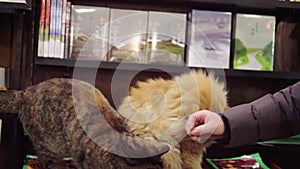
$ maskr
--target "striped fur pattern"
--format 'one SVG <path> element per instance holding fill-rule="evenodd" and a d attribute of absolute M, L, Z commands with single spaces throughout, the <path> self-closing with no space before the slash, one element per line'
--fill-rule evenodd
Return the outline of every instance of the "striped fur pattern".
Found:
<path fill-rule="evenodd" d="M 0 91 L 0 113 L 19 113 L 19 118 L 29 136 L 38 156 L 38 159 L 45 169 L 67 169 L 68 167 L 63 165 L 62 159 L 66 157 L 72 157 L 76 166 L 80 169 L 96 169 L 100 168 L 113 169 L 117 168 L 128 169 L 146 168 L 155 169 L 163 168 L 160 158 L 157 156 L 146 158 L 137 159 L 122 157 L 109 152 L 114 150 L 127 155 L 138 151 L 137 148 L 143 148 L 143 152 L 150 153 L 155 151 L 159 152 L 166 149 L 166 147 L 154 141 L 146 145 L 135 139 L 128 139 L 115 134 L 107 129 L 111 126 L 116 130 L 126 135 L 132 135 L 127 132 L 128 128 L 123 119 L 110 105 L 101 92 L 88 83 L 76 80 L 55 78 L 30 87 L 23 91 Z M 113 140 L 115 145 L 104 148 L 97 145 L 86 132 L 78 119 L 80 117 L 91 120 L 86 122 L 87 127 L 86 129 L 93 133 L 93 137 L 104 144 L 110 144 Z M 109 125 L 106 125 L 97 120 L 102 114 Z"/>

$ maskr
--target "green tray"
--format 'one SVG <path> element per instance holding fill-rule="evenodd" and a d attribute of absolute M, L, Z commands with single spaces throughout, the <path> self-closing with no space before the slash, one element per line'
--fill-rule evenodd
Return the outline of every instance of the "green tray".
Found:
<path fill-rule="evenodd" d="M 206 160 L 213 168 L 214 169 L 219 169 L 219 167 L 212 161 L 235 161 L 245 158 L 246 156 L 254 158 L 261 168 L 266 169 L 271 169 L 265 165 L 262 160 L 259 154 L 260 153 L 256 153 L 254 154 L 247 155 L 245 156 L 241 156 L 237 157 L 229 158 L 216 159 L 206 158 Z"/>

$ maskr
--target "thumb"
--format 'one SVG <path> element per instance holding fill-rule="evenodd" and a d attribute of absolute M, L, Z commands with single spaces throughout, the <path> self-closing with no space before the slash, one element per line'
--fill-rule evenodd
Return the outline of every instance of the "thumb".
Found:
<path fill-rule="evenodd" d="M 199 111 L 194 113 L 190 115 L 186 124 L 186 131 L 189 132 L 187 133 L 191 135 L 190 131 L 191 131 L 197 126 L 204 123 L 205 119 L 207 115 L 207 112 L 203 110 L 201 111 Z"/>
<path fill-rule="evenodd" d="M 200 141 L 202 142 L 207 140 L 208 139 L 215 139 L 215 138 L 211 136 L 220 136 L 224 134 L 224 124 L 221 118 L 217 113 L 212 112 L 207 114 L 206 113 L 205 120 L 203 123 L 196 126 L 192 129 L 191 130 L 189 133 L 191 136 L 198 136 Z"/>
<path fill-rule="evenodd" d="M 208 124 L 202 124 L 204 125 L 200 125 L 191 130 L 190 133 L 192 140 L 196 141 L 200 143 L 202 143 L 208 140 L 212 140 L 216 139 L 214 137 L 214 132 L 215 128 L 214 128 Z"/>
<path fill-rule="evenodd" d="M 192 129 L 191 128 L 190 135 L 195 136 L 199 136 L 205 134 L 209 133 L 208 132 L 207 129 L 206 124 L 201 124 L 203 125 L 199 125 L 195 127 Z"/>

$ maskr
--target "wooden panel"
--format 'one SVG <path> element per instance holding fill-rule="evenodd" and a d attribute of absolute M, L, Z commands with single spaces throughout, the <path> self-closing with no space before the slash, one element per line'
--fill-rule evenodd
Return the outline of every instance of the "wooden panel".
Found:
<path fill-rule="evenodd" d="M 32 84 L 32 72 L 33 52 L 33 41 L 34 41 L 32 29 L 32 25 L 35 21 L 33 19 L 33 13 L 26 13 L 24 17 L 24 26 L 23 39 L 23 43 L 22 47 L 23 47 L 21 63 L 22 67 L 21 68 L 21 77 L 20 82 L 21 80 L 21 84 L 20 88 L 23 89 Z"/>
<path fill-rule="evenodd" d="M 226 80 L 226 85 L 229 92 L 228 95 L 229 105 L 232 106 L 250 102 L 261 97 L 266 94 L 270 93 L 274 93 L 290 85 L 294 84 L 297 80 L 275 79 L 267 78 L 243 77 L 227 77 Z"/>
<path fill-rule="evenodd" d="M 5 67 L 10 67 L 11 50 L 12 44 L 12 32 L 13 20 L 13 16 L 10 14 L 1 14 L 0 17 L 0 39 L 0 66 Z"/>
<path fill-rule="evenodd" d="M 18 119 L 18 114 L 13 114 L 13 112 L 9 112 L 0 114 L 0 118 L 2 119 L 2 135 L 0 147 L 0 163 L 1 167 L 0 168 L 13 169 L 18 169 L 22 168 L 24 156 L 23 152 L 23 142 L 24 136 L 22 127 Z"/>

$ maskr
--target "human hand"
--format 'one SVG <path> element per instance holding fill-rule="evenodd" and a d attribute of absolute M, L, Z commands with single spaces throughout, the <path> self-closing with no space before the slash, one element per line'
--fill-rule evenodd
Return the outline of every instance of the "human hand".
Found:
<path fill-rule="evenodd" d="M 214 140 L 222 138 L 224 134 L 225 130 L 224 122 L 223 121 L 219 114 L 206 110 L 203 110 L 196 112 L 189 116 L 186 126 L 187 133 L 191 138 L 194 141 L 202 143 L 209 139 L 210 140 Z"/>

